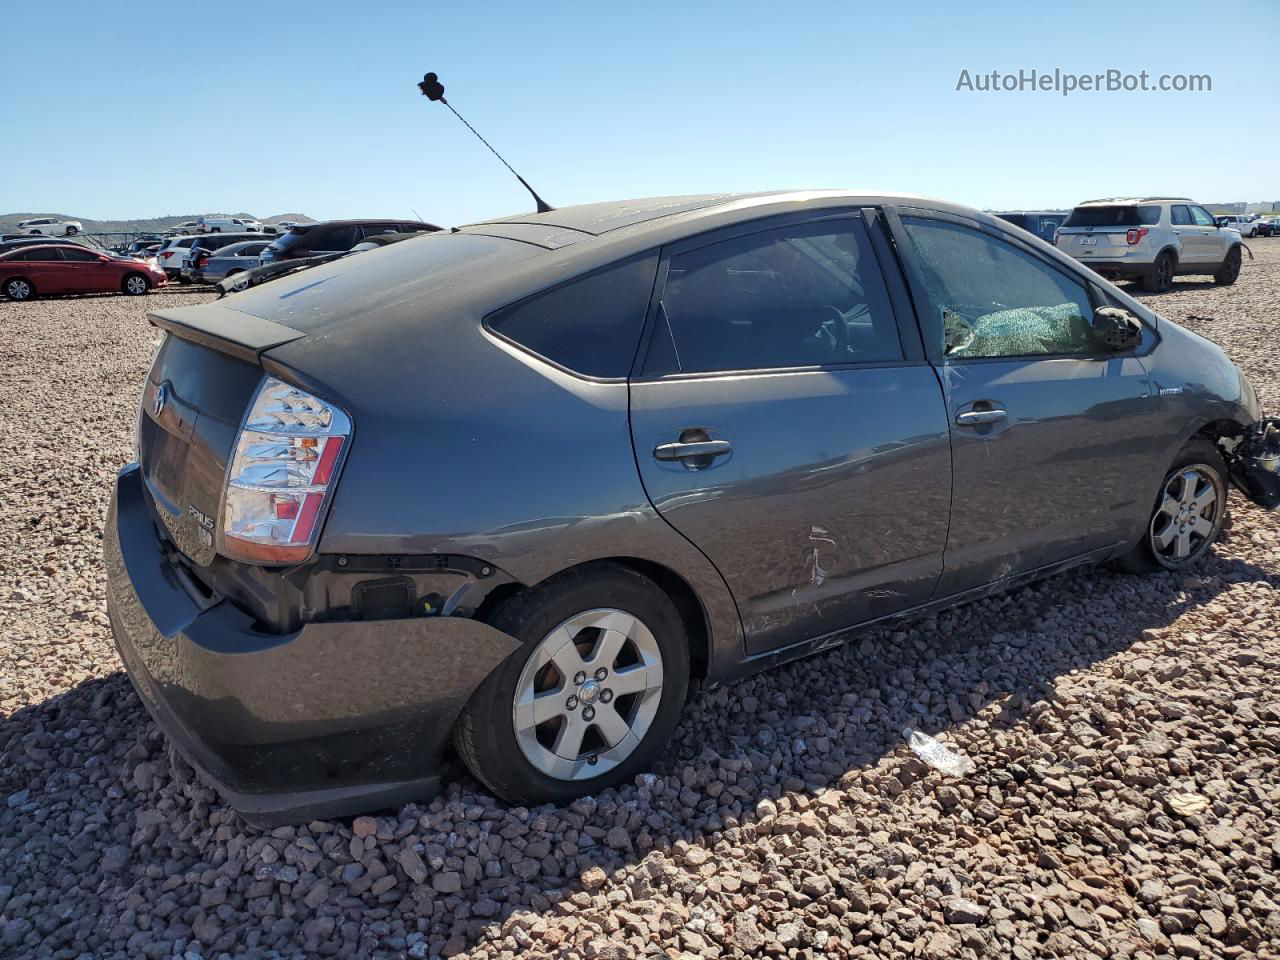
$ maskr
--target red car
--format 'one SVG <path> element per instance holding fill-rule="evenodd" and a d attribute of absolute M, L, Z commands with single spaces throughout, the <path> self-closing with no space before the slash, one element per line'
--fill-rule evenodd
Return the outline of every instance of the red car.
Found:
<path fill-rule="evenodd" d="M 38 295 L 101 292 L 120 292 L 131 295 L 143 295 L 153 287 L 164 285 L 168 281 L 163 271 L 143 261 L 104 254 L 79 245 L 65 244 L 25 245 L 0 253 L 0 288 L 10 300 L 28 300 Z"/>

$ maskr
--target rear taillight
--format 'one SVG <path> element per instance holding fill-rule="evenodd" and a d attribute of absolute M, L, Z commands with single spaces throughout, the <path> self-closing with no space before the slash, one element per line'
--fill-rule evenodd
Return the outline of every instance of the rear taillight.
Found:
<path fill-rule="evenodd" d="M 1148 228 L 1143 227 L 1141 228 L 1131 228 L 1127 230 L 1126 237 L 1126 241 L 1128 245 L 1137 245 L 1149 232 Z"/>
<path fill-rule="evenodd" d="M 168 250 L 161 252 L 159 256 L 163 259 L 167 259 L 174 255 L 174 250 Z"/>
<path fill-rule="evenodd" d="M 261 385 L 238 436 L 229 470 L 222 512 L 222 552 L 229 557 L 252 563 L 271 565 L 298 563 L 310 557 L 352 431 L 349 417 L 337 407 L 285 382 L 269 376 Z"/>

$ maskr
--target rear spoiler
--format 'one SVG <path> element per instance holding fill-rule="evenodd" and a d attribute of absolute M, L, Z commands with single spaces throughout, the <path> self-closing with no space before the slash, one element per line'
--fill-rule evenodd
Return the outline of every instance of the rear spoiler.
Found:
<path fill-rule="evenodd" d="M 305 333 L 279 323 L 215 304 L 207 304 L 146 313 L 147 319 L 153 325 L 177 336 L 252 363 L 258 363 L 262 353 L 272 348 L 305 337 Z"/>

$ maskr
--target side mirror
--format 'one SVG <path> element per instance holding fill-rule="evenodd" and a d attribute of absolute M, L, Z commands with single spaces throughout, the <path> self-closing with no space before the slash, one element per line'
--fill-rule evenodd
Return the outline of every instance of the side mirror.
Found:
<path fill-rule="evenodd" d="M 1142 337 L 1142 324 L 1130 311 L 1119 307 L 1103 306 L 1094 310 L 1090 326 L 1092 338 L 1097 345 L 1110 352 L 1123 352 L 1134 349 L 1140 344 Z"/>

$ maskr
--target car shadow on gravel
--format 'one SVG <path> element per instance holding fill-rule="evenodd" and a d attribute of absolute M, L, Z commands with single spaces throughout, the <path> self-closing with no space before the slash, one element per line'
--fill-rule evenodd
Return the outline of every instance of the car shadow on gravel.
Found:
<path fill-rule="evenodd" d="M 1192 606 L 1212 603 L 1232 582 L 1263 581 L 1280 590 L 1280 573 L 1216 553 L 1192 574 L 1134 577 L 1102 571 L 1079 571 L 947 611 L 899 629 L 870 633 L 842 647 L 694 698 L 656 774 L 564 807 L 514 808 L 497 801 L 465 777 L 432 802 L 363 818 L 263 832 L 245 826 L 170 753 L 121 673 L 89 681 L 0 721 L 0 904 L 5 948 L 64 947 L 94 953 L 156 941 L 201 943 L 211 953 L 248 946 L 326 954 L 447 955 L 510 934 L 523 948 L 530 928 L 587 902 L 610 881 L 626 884 L 637 901 L 682 870 L 697 885 L 715 873 L 715 847 L 778 834 L 851 836 L 875 830 L 875 817 L 915 783 L 939 777 L 905 748 L 900 730 L 908 725 L 941 735 L 979 761 L 973 777 L 984 784 L 1048 778 L 1052 767 L 1007 756 L 990 744 L 990 734 L 1038 719 L 1062 675 L 1091 667 L 1162 631 Z M 1091 707 L 1082 707 L 1081 722 L 1103 725 Z M 156 900 L 177 903 L 168 913 L 144 908 Z"/>

